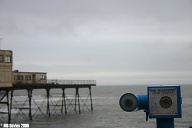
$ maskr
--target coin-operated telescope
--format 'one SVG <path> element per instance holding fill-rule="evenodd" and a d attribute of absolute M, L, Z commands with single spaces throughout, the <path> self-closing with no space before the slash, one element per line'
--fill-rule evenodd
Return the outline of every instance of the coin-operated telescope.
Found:
<path fill-rule="evenodd" d="M 162 85 L 158 86 L 148 86 L 147 89 L 147 94 L 145 95 L 135 95 L 131 93 L 127 93 L 123 95 L 121 97 L 119 102 L 120 106 L 124 111 L 129 112 L 140 110 L 144 110 L 144 111 L 146 114 L 146 121 L 148 120 L 148 116 L 150 118 L 156 118 L 157 122 L 157 128 L 174 128 L 174 118 L 181 118 L 182 115 L 181 110 L 181 105 L 182 103 L 180 86 L 178 85 Z"/>

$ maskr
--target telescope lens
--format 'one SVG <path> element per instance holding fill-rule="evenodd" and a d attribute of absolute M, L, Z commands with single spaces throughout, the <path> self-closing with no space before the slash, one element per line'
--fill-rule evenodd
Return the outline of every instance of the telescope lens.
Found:
<path fill-rule="evenodd" d="M 128 93 L 127 93 L 122 96 L 121 97 L 119 101 L 120 106 L 124 111 L 129 112 L 136 110 L 138 106 L 138 102 L 137 98 L 134 94 Z"/>
<path fill-rule="evenodd" d="M 124 102 L 125 106 L 130 107 L 133 105 L 133 101 L 129 99 L 126 99 Z"/>

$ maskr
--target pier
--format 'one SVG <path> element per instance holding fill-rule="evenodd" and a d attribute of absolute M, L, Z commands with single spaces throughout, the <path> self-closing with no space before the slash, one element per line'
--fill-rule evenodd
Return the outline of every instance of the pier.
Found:
<path fill-rule="evenodd" d="M 24 119 L 29 120 L 33 120 L 33 117 L 37 116 L 40 114 L 43 116 L 47 117 L 51 117 L 51 115 L 54 111 L 58 111 L 55 109 L 59 109 L 60 114 L 67 114 L 69 110 L 72 110 L 77 113 L 81 113 L 82 109 L 85 108 L 88 110 L 93 111 L 92 95 L 91 88 L 92 86 L 96 86 L 96 81 L 94 80 L 47 80 L 47 82 L 45 83 L 35 83 L 31 84 L 25 83 L 14 83 L 12 87 L 1 87 L 0 90 L 1 94 L 0 105 L 0 122 L 5 124 L 5 120 L 3 115 L 7 115 L 7 121 L 9 123 L 13 122 L 20 116 Z M 26 91 L 27 96 L 26 94 L 27 99 L 23 100 L 23 104 L 17 104 L 17 102 L 14 98 L 14 92 L 18 90 L 22 90 Z M 36 102 L 33 97 L 33 91 L 35 90 L 42 90 L 46 93 L 45 98 L 41 104 L 37 104 L 37 100 Z M 49 92 L 54 89 L 58 89 L 62 92 L 58 100 L 51 99 L 52 97 L 50 93 Z M 84 101 L 81 97 L 81 95 L 79 91 L 80 89 L 84 89 L 82 90 L 88 89 L 88 93 Z M 74 97 L 70 99 L 66 93 L 68 89 L 72 89 L 74 93 Z M 17 110 L 16 114 L 15 112 L 15 117 L 12 118 L 12 113 L 13 110 Z M 29 112 L 28 113 L 27 117 L 25 112 L 24 114 L 23 112 L 24 110 Z M 86 103 L 87 100 L 89 100 L 89 107 Z M 43 112 L 42 107 L 47 110 L 45 111 L 47 112 Z M 31 110 L 35 108 L 34 112 Z"/>
<path fill-rule="evenodd" d="M 58 113 L 58 110 L 62 114 L 66 114 L 71 110 L 77 113 L 81 113 L 84 108 L 88 110 L 93 111 L 92 95 L 91 88 L 92 86 L 96 86 L 96 80 L 51 80 L 47 79 L 47 72 L 21 72 L 18 70 L 13 70 L 13 52 L 10 50 L 0 50 L 0 124 L 5 122 L 12 123 L 17 122 L 17 120 L 32 120 L 41 114 L 45 117 L 51 117 L 51 114 Z M 87 96 L 82 98 L 79 89 L 86 90 Z M 44 91 L 41 93 L 37 95 L 39 95 L 38 99 L 35 99 L 34 91 L 39 90 Z M 51 91 L 57 89 L 57 96 L 55 97 L 51 96 Z M 20 90 L 21 97 L 16 97 L 15 93 Z M 67 96 L 69 95 L 65 94 L 72 90 L 72 96 Z M 88 99 L 90 102 L 90 107 L 87 103 Z M 46 95 L 42 95 L 43 92 Z M 17 118 L 21 117 L 21 119 Z"/>

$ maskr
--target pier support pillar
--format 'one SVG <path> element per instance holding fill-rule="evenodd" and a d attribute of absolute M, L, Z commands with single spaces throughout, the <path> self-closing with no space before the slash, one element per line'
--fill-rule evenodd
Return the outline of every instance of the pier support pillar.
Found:
<path fill-rule="evenodd" d="M 91 87 L 89 87 L 89 92 L 91 105 L 91 111 L 93 111 L 93 109 L 92 98 Z"/>
<path fill-rule="evenodd" d="M 7 89 L 2 91 L 5 91 L 4 95 L 0 98 L 0 104 L 3 104 L 7 106 L 7 112 L 2 112 L 6 114 L 7 114 L 8 118 L 7 121 L 9 125 L 11 121 L 10 105 L 9 92 L 11 90 Z M 6 98 L 6 101 L 3 101 L 4 98 Z"/>
<path fill-rule="evenodd" d="M 31 121 L 32 119 L 31 106 L 31 102 L 32 94 L 32 89 L 28 89 L 28 91 L 27 89 L 28 93 L 29 105 L 29 117 Z"/>
<path fill-rule="evenodd" d="M 50 118 L 50 109 L 49 102 L 50 92 L 50 88 L 48 88 L 46 89 L 47 95 L 47 113 L 49 116 Z"/>
<path fill-rule="evenodd" d="M 80 106 L 80 101 L 79 97 L 80 99 L 79 94 L 79 88 L 76 88 L 75 100 L 75 112 L 76 110 L 77 103 L 76 102 L 78 102 L 79 113 L 81 113 Z"/>
<path fill-rule="evenodd" d="M 62 88 L 62 105 L 61 112 L 63 115 L 63 107 L 64 105 L 65 113 L 66 115 L 67 113 L 66 103 L 65 96 L 65 88 Z"/>
<path fill-rule="evenodd" d="M 7 103 L 8 115 L 8 124 L 10 124 L 11 120 L 10 105 L 9 102 L 10 102 L 9 99 L 9 90 L 6 90 L 7 99 Z"/>
<path fill-rule="evenodd" d="M 13 94 L 14 90 L 11 90 L 11 94 L 10 103 L 10 121 L 11 119 L 11 114 L 12 106 L 13 98 Z"/>

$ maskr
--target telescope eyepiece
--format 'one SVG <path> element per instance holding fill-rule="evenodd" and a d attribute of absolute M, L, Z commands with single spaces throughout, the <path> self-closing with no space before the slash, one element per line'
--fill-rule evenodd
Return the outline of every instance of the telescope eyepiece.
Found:
<path fill-rule="evenodd" d="M 131 107 L 133 105 L 133 101 L 129 99 L 126 99 L 124 103 L 126 105 L 124 106 Z"/>
<path fill-rule="evenodd" d="M 137 110 L 138 105 L 138 101 L 136 96 L 134 94 L 130 93 L 127 93 L 125 94 L 121 97 L 119 102 L 120 106 L 124 111 L 129 112 Z"/>

